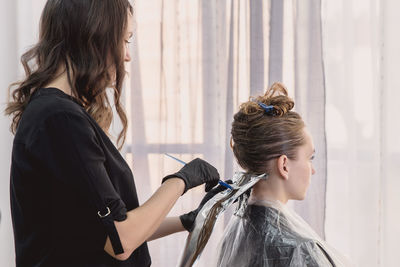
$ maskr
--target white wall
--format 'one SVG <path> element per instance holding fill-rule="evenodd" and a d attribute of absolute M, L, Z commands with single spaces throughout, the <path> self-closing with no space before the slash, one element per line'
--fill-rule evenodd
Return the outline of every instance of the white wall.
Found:
<path fill-rule="evenodd" d="M 399 111 L 400 87 L 400 77 L 399 73 L 400 65 L 400 55 L 399 51 L 400 45 L 399 26 L 399 20 L 398 11 L 400 7 L 400 2 L 396 0 L 387 0 L 382 3 L 381 15 L 382 14 L 383 25 L 380 32 L 382 40 L 380 45 L 382 54 L 381 61 L 381 83 L 383 103 L 382 107 L 385 112 L 383 127 L 382 142 L 382 161 L 385 165 L 382 169 L 382 186 L 381 190 L 382 200 L 382 219 L 381 242 L 385 245 L 380 248 L 380 253 L 382 266 L 389 267 L 399 266 L 398 251 L 398 243 L 400 236 L 400 181 L 399 177 L 400 169 L 400 143 L 399 139 L 400 129 Z"/>
<path fill-rule="evenodd" d="M 38 25 L 40 14 L 44 4 L 45 0 L 20 0 L 16 1 L 4 0 L 0 0 L 0 93 L 0 192 L 0 208 L 1 212 L 0 233 L 0 266 L 5 266 L 10 267 L 15 266 L 14 246 L 12 226 L 10 213 L 9 192 L 9 175 L 11 156 L 12 143 L 13 137 L 9 130 L 10 123 L 10 119 L 4 116 L 4 110 L 7 100 L 8 88 L 9 84 L 21 78 L 22 68 L 19 62 L 20 55 L 29 47 L 37 41 Z"/>
<path fill-rule="evenodd" d="M 17 39 L 15 35 L 16 29 L 15 17 L 16 13 L 16 5 L 15 1 L 7 1 L 3 0 L 1 4 L 0 13 L 0 74 L 0 111 L 3 115 L 0 115 L 0 198 L 1 219 L 0 230 L 0 266 L 14 266 L 14 246 L 12 234 L 12 229 L 9 204 L 9 171 L 11 152 L 12 140 L 12 136 L 9 130 L 9 120 L 3 114 L 4 109 L 7 96 L 7 90 L 8 84 L 16 79 L 17 75 Z"/>

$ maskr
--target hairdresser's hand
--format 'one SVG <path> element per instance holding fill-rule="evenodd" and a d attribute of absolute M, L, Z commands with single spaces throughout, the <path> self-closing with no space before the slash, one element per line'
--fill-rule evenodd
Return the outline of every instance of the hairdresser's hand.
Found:
<path fill-rule="evenodd" d="M 168 179 L 173 178 L 178 178 L 182 179 L 185 183 L 185 187 L 184 194 L 188 190 L 204 183 L 206 184 L 205 190 L 207 192 L 213 188 L 218 182 L 220 178 L 217 169 L 202 159 L 196 158 L 185 165 L 181 170 L 174 174 L 169 175 L 163 178 L 162 182 L 164 182 Z"/>
<path fill-rule="evenodd" d="M 215 196 L 217 194 L 227 189 L 225 186 L 219 185 L 218 185 L 207 193 L 202 200 L 199 205 L 198 208 L 188 213 L 184 214 L 179 217 L 183 226 L 187 231 L 191 232 L 194 228 L 194 223 L 198 213 L 201 210 L 205 203 Z M 226 183 L 231 184 L 232 184 L 232 180 L 227 180 Z"/>

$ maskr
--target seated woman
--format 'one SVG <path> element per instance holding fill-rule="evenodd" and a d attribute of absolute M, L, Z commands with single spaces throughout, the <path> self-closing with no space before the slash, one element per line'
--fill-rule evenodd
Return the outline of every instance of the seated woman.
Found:
<path fill-rule="evenodd" d="M 235 114 L 232 126 L 232 146 L 234 154 L 240 166 L 245 170 L 246 174 L 254 175 L 267 174 L 269 178 L 258 181 L 252 189 L 247 206 L 242 216 L 233 216 L 224 235 L 219 253 L 217 266 L 243 267 L 264 266 L 343 266 L 348 265 L 345 258 L 331 248 L 312 230 L 310 226 L 293 211 L 286 206 L 289 199 L 301 200 L 305 198 L 311 176 L 316 173 L 312 163 L 315 151 L 312 138 L 299 114 L 293 111 L 294 103 L 288 96 L 287 91 L 281 83 L 275 83 L 265 94 L 242 104 L 239 111 Z"/>

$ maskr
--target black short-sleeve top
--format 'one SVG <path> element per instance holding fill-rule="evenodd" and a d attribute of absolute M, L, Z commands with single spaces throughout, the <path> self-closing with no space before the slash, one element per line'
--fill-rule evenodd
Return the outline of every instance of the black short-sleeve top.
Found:
<path fill-rule="evenodd" d="M 126 212 L 139 206 L 133 175 L 129 167 L 112 142 L 95 121 L 74 98 L 55 88 L 42 88 L 35 91 L 22 116 L 13 142 L 10 186 L 11 192 L 11 208 L 14 232 L 17 267 L 24 266 L 134 266 L 143 267 L 150 266 L 151 262 L 146 242 L 137 248 L 126 262 L 116 260 L 103 251 L 107 236 L 109 236 L 115 253 L 124 252 L 113 221 L 121 221 L 126 219 Z"/>

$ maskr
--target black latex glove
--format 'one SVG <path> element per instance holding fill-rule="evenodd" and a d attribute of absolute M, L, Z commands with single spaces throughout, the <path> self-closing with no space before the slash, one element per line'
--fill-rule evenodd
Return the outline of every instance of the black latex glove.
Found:
<path fill-rule="evenodd" d="M 185 187 L 184 194 L 188 190 L 192 188 L 200 185 L 204 183 L 206 184 L 205 188 L 206 192 L 212 189 L 218 182 L 220 178 L 219 174 L 216 168 L 211 165 L 202 159 L 196 158 L 185 165 L 181 170 L 174 174 L 169 175 L 163 178 L 162 183 L 171 178 L 178 178 L 182 179 L 185 183 Z"/>
<path fill-rule="evenodd" d="M 207 201 L 208 201 L 217 194 L 227 189 L 225 186 L 219 185 L 209 191 L 203 198 L 198 207 L 198 208 L 188 213 L 184 214 L 179 217 L 181 221 L 182 224 L 186 230 L 190 232 L 193 230 L 194 226 L 194 222 L 196 218 L 198 213 L 202 208 Z M 227 180 L 226 183 L 231 184 L 232 184 L 232 180 Z"/>

